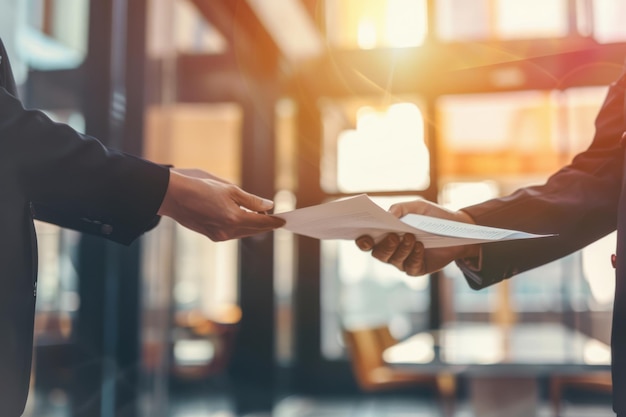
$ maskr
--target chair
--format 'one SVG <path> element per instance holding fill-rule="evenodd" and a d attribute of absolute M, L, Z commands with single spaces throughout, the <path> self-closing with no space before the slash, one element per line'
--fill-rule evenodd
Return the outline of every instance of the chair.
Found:
<path fill-rule="evenodd" d="M 610 393 L 612 390 L 611 372 L 607 371 L 605 372 L 601 372 L 578 375 L 566 375 L 552 376 L 550 379 L 550 399 L 552 404 L 554 415 L 556 417 L 560 416 L 561 408 L 562 391 L 566 387 L 573 387 Z"/>
<path fill-rule="evenodd" d="M 445 374 L 432 375 L 396 369 L 384 363 L 382 356 L 383 351 L 397 342 L 390 332 L 388 326 L 380 326 L 372 328 L 344 329 L 343 333 L 345 342 L 350 356 L 354 374 L 359 387 L 366 392 L 375 392 L 419 385 L 425 385 L 434 388 L 440 397 L 444 411 L 452 415 L 452 408 L 456 391 L 456 380 L 453 375 Z"/>

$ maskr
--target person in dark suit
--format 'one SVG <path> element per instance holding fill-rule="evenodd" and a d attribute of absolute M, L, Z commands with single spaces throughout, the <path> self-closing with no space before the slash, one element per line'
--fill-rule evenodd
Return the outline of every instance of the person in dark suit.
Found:
<path fill-rule="evenodd" d="M 381 261 L 391 264 L 410 275 L 418 276 L 439 270 L 454 260 L 461 269 L 468 283 L 474 289 L 481 289 L 574 252 L 618 229 L 617 255 L 607 259 L 616 269 L 616 291 L 614 301 L 612 340 L 613 407 L 620 417 L 626 417 L 626 352 L 626 332 L 621 328 L 626 322 L 626 194 L 625 186 L 626 112 L 626 70 L 618 79 L 611 84 L 604 102 L 595 120 L 595 135 L 589 148 L 575 157 L 572 162 L 551 176 L 545 184 L 520 189 L 509 195 L 455 211 L 451 211 L 431 202 L 420 200 L 397 204 L 390 208 L 390 212 L 399 217 L 409 213 L 416 213 L 468 223 L 525 231 L 540 234 L 557 234 L 553 237 L 426 250 L 412 235 L 389 234 L 377 244 L 369 235 L 356 239 L 357 246 Z"/>
<path fill-rule="evenodd" d="M 272 202 L 248 193 L 206 172 L 176 170 L 107 148 L 94 138 L 78 133 L 66 125 L 54 123 L 41 112 L 25 109 L 17 96 L 15 84 L 4 45 L 0 39 L 0 416 L 16 417 L 22 414 L 28 394 L 32 352 L 37 272 L 37 250 L 33 218 L 97 235 L 126 245 L 156 225 L 161 215 L 169 216 L 181 224 L 216 241 L 238 238 L 272 230 L 283 225 L 285 221 L 260 213 L 272 209 Z"/>

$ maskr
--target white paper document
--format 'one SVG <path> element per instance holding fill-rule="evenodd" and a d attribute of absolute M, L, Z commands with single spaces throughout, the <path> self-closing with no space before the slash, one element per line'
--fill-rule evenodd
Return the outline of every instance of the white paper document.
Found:
<path fill-rule="evenodd" d="M 319 239 L 336 239 L 353 240 L 363 235 L 370 235 L 377 241 L 390 232 L 402 234 L 411 233 L 428 248 L 432 248 L 518 239 L 536 238 L 548 236 L 532 234 L 519 231 L 474 225 L 415 214 L 409 214 L 400 219 L 397 218 L 372 201 L 368 196 L 363 195 L 273 215 L 287 220 L 284 228 L 295 233 Z"/>

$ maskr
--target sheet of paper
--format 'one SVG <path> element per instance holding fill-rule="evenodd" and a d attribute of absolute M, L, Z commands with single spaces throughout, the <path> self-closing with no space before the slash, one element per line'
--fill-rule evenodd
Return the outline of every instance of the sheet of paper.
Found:
<path fill-rule="evenodd" d="M 289 212 L 273 214 L 286 220 L 285 228 L 295 233 L 319 239 L 338 239 L 353 240 L 363 235 L 370 235 L 377 241 L 390 232 L 400 233 L 412 233 L 428 248 L 442 247 L 502 240 L 536 238 L 545 236 L 510 230 L 468 224 L 419 215 L 409 214 L 400 220 L 375 203 L 366 195 L 359 196 L 295 210 Z"/>

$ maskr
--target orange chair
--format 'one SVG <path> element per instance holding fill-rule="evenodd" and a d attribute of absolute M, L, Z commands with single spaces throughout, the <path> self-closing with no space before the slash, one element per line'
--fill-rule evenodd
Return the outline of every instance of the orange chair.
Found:
<path fill-rule="evenodd" d="M 362 391 L 373 392 L 420 385 L 430 386 L 435 389 L 440 397 L 444 411 L 452 414 L 456 388 L 456 380 L 453 375 L 445 374 L 434 375 L 396 369 L 388 365 L 383 361 L 382 354 L 385 349 L 397 343 L 396 339 L 392 336 L 387 326 L 378 326 L 380 327 L 357 329 L 344 329 L 343 335 L 351 360 L 353 370 L 357 382 Z"/>

